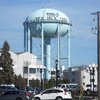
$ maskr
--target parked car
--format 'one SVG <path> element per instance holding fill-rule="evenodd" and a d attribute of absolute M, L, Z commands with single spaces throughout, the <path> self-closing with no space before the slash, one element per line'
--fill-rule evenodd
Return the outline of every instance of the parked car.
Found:
<path fill-rule="evenodd" d="M 58 86 L 54 88 L 61 88 L 66 89 L 72 93 L 73 95 L 77 94 L 78 91 L 79 93 L 79 87 L 77 83 L 71 83 L 67 84 L 58 84 Z"/>
<path fill-rule="evenodd" d="M 56 88 L 52 88 L 45 90 L 39 94 L 38 94 L 34 96 L 34 100 L 66 100 L 64 99 L 68 100 L 66 99 L 71 100 L 72 100 L 71 92 L 67 91 L 66 89 Z"/>
<path fill-rule="evenodd" d="M 32 100 L 32 98 L 30 98 L 30 96 L 29 92 L 27 92 L 23 90 L 7 90 L 7 91 L 1 94 L 0 96 L 0 100 Z"/>
<path fill-rule="evenodd" d="M 4 92 L 8 90 L 16 90 L 18 89 L 12 86 L 8 86 L 2 85 L 0 87 L 0 92 Z"/>
<path fill-rule="evenodd" d="M 78 84 L 70 83 L 68 84 L 58 84 L 58 86 L 56 87 L 62 88 L 66 88 L 66 89 L 71 91 L 75 91 L 79 89 Z"/>

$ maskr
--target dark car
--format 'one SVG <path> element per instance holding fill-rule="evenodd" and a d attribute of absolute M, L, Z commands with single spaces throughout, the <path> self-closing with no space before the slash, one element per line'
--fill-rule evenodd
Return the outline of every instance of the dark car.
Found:
<path fill-rule="evenodd" d="M 4 92 L 8 90 L 16 90 L 18 89 L 12 86 L 0 86 L 0 92 Z"/>
<path fill-rule="evenodd" d="M 1 94 L 0 96 L 0 100 L 32 100 L 32 98 L 30 98 L 30 93 L 23 90 L 7 90 L 7 91 Z"/>

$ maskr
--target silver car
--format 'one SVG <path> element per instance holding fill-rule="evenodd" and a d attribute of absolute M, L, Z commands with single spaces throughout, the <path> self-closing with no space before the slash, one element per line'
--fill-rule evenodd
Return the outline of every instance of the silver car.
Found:
<path fill-rule="evenodd" d="M 23 90 L 9 90 L 1 94 L 0 95 L 0 100 L 32 100 L 32 98 L 30 98 L 30 94 L 27 92 Z"/>

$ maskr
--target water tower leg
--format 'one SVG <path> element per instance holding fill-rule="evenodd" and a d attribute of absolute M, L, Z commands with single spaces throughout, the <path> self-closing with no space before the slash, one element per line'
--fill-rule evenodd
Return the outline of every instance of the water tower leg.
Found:
<path fill-rule="evenodd" d="M 27 22 L 25 22 L 23 23 L 24 27 L 24 51 L 26 52 L 28 49 L 28 26 Z"/>
<path fill-rule="evenodd" d="M 67 36 L 67 66 L 69 69 L 70 65 L 70 33 L 68 31 Z"/>
<path fill-rule="evenodd" d="M 32 53 L 32 36 L 30 34 L 30 53 Z"/>
<path fill-rule="evenodd" d="M 24 28 L 24 51 L 26 51 L 26 34 L 25 25 Z"/>
<path fill-rule="evenodd" d="M 44 56 L 45 54 L 44 60 L 44 64 L 46 67 L 46 71 L 45 76 L 46 74 L 46 79 L 48 79 L 48 81 L 51 77 L 51 73 L 50 69 L 51 65 L 51 53 L 50 55 L 51 51 L 50 40 L 49 36 L 48 38 L 45 38 L 44 41 Z"/>
<path fill-rule="evenodd" d="M 31 43 L 32 42 L 31 39 L 30 30 L 28 30 L 28 45 L 27 43 L 28 50 L 27 51 L 31 53 L 32 46 Z"/>

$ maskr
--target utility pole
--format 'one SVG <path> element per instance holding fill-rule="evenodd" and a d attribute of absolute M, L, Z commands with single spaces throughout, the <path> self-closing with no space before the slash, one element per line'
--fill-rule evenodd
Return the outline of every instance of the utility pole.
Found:
<path fill-rule="evenodd" d="M 95 12 L 97 13 L 91 13 L 93 14 L 97 14 L 97 28 L 98 26 L 97 30 L 98 28 L 97 37 L 97 56 L 98 70 L 98 76 L 97 74 L 98 78 L 98 100 L 100 100 L 100 12 Z"/>
<path fill-rule="evenodd" d="M 97 46 L 98 52 L 97 56 L 98 54 L 98 100 L 100 100 L 100 12 L 97 12 L 97 16 L 98 24 L 98 30 L 97 39 L 97 43 L 98 45 Z"/>
<path fill-rule="evenodd" d="M 40 87 L 43 89 L 42 77 L 42 68 L 40 68 Z"/>

